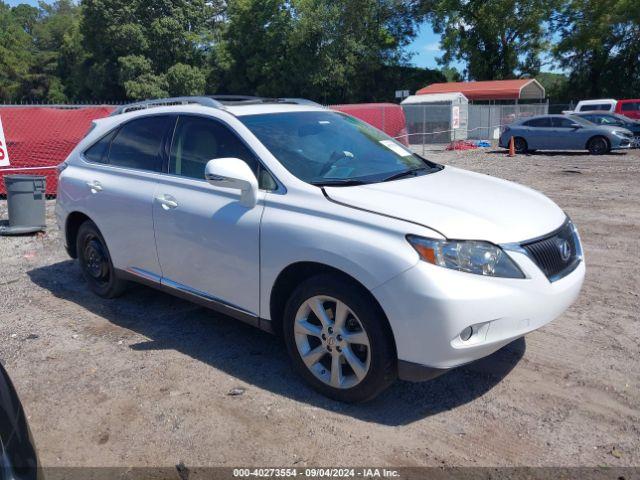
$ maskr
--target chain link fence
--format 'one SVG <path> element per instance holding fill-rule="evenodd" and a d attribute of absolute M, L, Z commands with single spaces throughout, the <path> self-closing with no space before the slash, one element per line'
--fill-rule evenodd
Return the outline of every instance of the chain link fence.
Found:
<path fill-rule="evenodd" d="M 468 140 L 484 140 L 495 143 L 503 128 L 516 120 L 551 113 L 560 113 L 572 109 L 572 104 L 557 104 L 539 103 L 537 104 L 511 104 L 495 105 L 479 104 L 457 105 L 431 104 L 408 104 L 404 105 L 382 104 L 335 105 L 328 108 L 348 113 L 369 123 L 417 151 L 428 149 L 442 149 L 454 142 Z"/>
<path fill-rule="evenodd" d="M 57 177 L 56 166 L 63 162 L 87 132 L 93 120 L 107 116 L 114 110 L 112 106 L 64 105 L 44 105 L 40 106 L 26 105 L 0 105 L 0 145 L 0 195 L 5 195 L 4 175 L 23 174 L 44 175 L 47 183 L 46 195 L 54 195 L 56 190 Z"/>
<path fill-rule="evenodd" d="M 547 113 L 558 113 L 572 109 L 572 105 L 527 104 L 483 105 L 478 104 L 458 105 L 420 104 L 402 105 L 388 103 L 384 104 L 362 104 L 334 105 L 327 108 L 350 114 L 370 124 L 418 152 L 443 149 L 455 142 L 469 140 L 487 140 L 494 144 L 503 127 L 519 119 Z M 33 173 L 47 176 L 47 194 L 54 194 L 56 187 L 56 166 L 63 161 L 88 130 L 92 120 L 109 115 L 115 107 L 111 105 L 74 104 L 56 105 L 0 105 L 0 178 L 6 174 Z M 0 180 L 0 195 L 4 194 L 4 182 Z"/>

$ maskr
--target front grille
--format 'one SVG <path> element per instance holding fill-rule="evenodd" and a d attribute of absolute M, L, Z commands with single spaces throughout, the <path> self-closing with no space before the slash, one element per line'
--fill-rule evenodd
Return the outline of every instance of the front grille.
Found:
<path fill-rule="evenodd" d="M 552 282 L 560 279 L 572 272 L 580 262 L 582 258 L 582 250 L 578 236 L 572 223 L 568 220 L 560 229 L 540 239 L 522 244 L 522 247 L 526 250 L 528 254 L 548 278 Z"/>

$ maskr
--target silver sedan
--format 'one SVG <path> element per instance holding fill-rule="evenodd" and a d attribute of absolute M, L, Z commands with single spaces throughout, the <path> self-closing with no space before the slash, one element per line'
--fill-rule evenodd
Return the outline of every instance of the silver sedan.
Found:
<path fill-rule="evenodd" d="M 632 132 L 624 128 L 596 125 L 579 117 L 562 115 L 544 115 L 519 120 L 507 126 L 504 130 L 499 140 L 499 145 L 504 148 L 508 148 L 511 138 L 514 139 L 515 150 L 519 153 L 529 152 L 537 150 L 587 150 L 592 154 L 598 155 L 607 153 L 612 150 L 630 148 L 633 136 Z"/>

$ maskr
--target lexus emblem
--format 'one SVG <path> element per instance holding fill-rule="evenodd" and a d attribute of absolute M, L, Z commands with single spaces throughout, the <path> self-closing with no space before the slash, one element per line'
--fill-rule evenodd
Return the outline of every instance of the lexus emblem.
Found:
<path fill-rule="evenodd" d="M 570 243 L 566 240 L 559 240 L 558 243 L 558 248 L 561 258 L 563 262 L 567 262 L 570 258 L 572 253 Z"/>

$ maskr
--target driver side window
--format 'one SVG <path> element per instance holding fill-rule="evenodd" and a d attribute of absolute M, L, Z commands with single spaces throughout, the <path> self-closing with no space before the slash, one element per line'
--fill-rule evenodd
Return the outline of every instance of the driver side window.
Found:
<path fill-rule="evenodd" d="M 257 177 L 261 189 L 272 190 L 278 187 L 270 174 L 265 170 L 255 156 L 237 136 L 234 132 L 220 122 L 202 117 L 180 116 L 178 120 L 172 142 L 169 163 L 169 173 L 174 175 L 203 180 L 205 167 L 209 160 L 228 157 L 238 158 L 246 162 Z"/>

